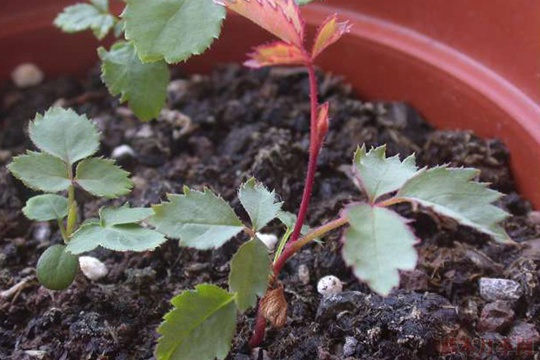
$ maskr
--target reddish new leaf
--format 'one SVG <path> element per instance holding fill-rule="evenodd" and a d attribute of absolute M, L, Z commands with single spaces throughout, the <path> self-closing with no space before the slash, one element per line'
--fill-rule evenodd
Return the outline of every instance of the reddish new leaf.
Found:
<path fill-rule="evenodd" d="M 279 41 L 277 41 L 272 43 L 258 46 L 254 48 L 254 51 L 248 55 L 252 58 L 244 63 L 245 66 L 253 68 L 258 68 L 273 65 L 302 65 L 309 62 L 309 57 L 301 50 L 297 46 Z"/>
<path fill-rule="evenodd" d="M 312 59 L 315 59 L 322 51 L 335 42 L 340 39 L 343 34 L 349 32 L 351 27 L 348 21 L 342 22 L 341 23 L 337 21 L 337 15 L 335 14 L 328 17 L 319 28 L 316 36 L 312 51 Z"/>
<path fill-rule="evenodd" d="M 304 34 L 304 23 L 299 12 L 298 6 L 294 0 L 214 0 L 214 2 L 228 8 L 249 19 L 271 33 L 277 36 L 284 41 L 295 45 L 302 49 Z"/>
<path fill-rule="evenodd" d="M 328 131 L 329 125 L 329 119 L 328 114 L 329 108 L 329 104 L 330 103 L 326 102 L 319 106 L 319 110 L 318 112 L 316 128 L 317 128 L 317 137 L 320 144 Z"/>

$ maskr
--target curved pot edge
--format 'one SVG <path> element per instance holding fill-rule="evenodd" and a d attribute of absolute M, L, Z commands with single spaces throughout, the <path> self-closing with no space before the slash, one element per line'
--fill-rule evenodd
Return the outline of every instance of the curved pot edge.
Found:
<path fill-rule="evenodd" d="M 343 11 L 326 4 L 315 4 L 304 9 L 304 15 L 319 24 L 328 14 L 339 13 L 341 18 L 351 20 L 353 24 L 350 35 L 411 58 L 433 68 L 436 72 L 445 74 L 469 89 L 496 111 L 503 112 L 504 127 L 500 125 L 482 132 L 487 136 L 497 137 L 505 141 L 512 154 L 525 154 L 532 151 L 534 159 L 540 159 L 540 105 L 513 84 L 487 67 L 457 50 L 410 29 L 370 16 L 348 11 Z M 512 166 L 520 191 L 531 200 L 536 208 L 540 208 L 540 160 L 537 167 L 528 166 L 523 162 L 512 161 Z M 512 134 L 520 139 L 529 138 L 526 142 L 514 140 Z M 443 121 L 442 126 L 449 127 Z"/>

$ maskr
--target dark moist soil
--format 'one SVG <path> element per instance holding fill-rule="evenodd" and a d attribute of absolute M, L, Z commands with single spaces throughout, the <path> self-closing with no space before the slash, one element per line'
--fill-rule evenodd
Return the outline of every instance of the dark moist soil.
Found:
<path fill-rule="evenodd" d="M 157 336 L 154 331 L 169 308 L 169 298 L 204 281 L 227 287 L 228 261 L 245 238 L 240 236 L 216 251 L 196 251 L 179 248 L 176 241 L 170 241 L 156 251 L 145 253 L 118 253 L 102 250 L 91 252 L 109 266 L 109 275 L 95 283 L 80 275 L 67 291 L 50 292 L 39 285 L 34 274 L 38 256 L 50 245 L 61 241 L 56 225 L 30 223 L 21 213 L 21 208 L 32 193 L 11 177 L 3 165 L 30 146 L 25 131 L 29 119 L 53 104 L 68 106 L 94 119 L 103 133 L 100 153 L 107 157 L 120 145 L 130 145 L 137 156 L 119 159 L 123 167 L 131 172 L 136 186 L 131 196 L 111 202 L 117 205 L 127 200 L 135 206 L 150 206 L 185 185 L 199 189 L 207 186 L 231 202 L 237 212 L 246 218 L 236 199 L 237 186 L 253 175 L 279 194 L 286 210 L 295 211 L 299 205 L 308 155 L 308 81 L 304 71 L 293 69 L 247 71 L 235 65 L 218 68 L 209 76 L 177 74 L 169 89 L 168 109 L 157 122 L 139 123 L 127 108 L 108 95 L 95 72 L 83 83 L 68 77 L 50 80 L 38 87 L 21 91 L 8 84 L 3 90 L 1 99 L 0 204 L 0 290 L 10 290 L 0 295 L 0 359 L 151 359 Z M 480 180 L 491 183 L 491 187 L 507 194 L 498 204 L 513 215 L 504 225 L 518 246 L 502 246 L 469 229 L 433 216 L 428 211 L 402 206 L 399 211 L 410 218 L 421 243 L 418 269 L 403 275 L 401 287 L 385 299 L 371 293 L 366 286 L 358 282 L 340 258 L 340 230 L 325 237 L 324 244 L 309 246 L 289 261 L 282 274 L 289 306 L 287 325 L 281 329 L 269 329 L 262 348 L 250 354 L 246 345 L 254 320 L 254 311 L 241 315 L 230 359 L 465 359 L 469 358 L 512 359 L 524 357 L 527 341 L 538 341 L 540 303 L 537 268 L 540 258 L 540 229 L 538 215 L 516 192 L 508 163 L 510 155 L 500 140 L 481 139 L 466 131 L 435 131 L 412 109 L 403 103 L 373 103 L 357 100 L 350 88 L 337 77 L 319 73 L 321 99 L 331 103 L 331 127 L 320 158 L 308 223 L 313 227 L 336 217 L 342 205 L 365 198 L 349 178 L 353 150 L 360 144 L 374 145 L 387 144 L 389 154 L 407 156 L 416 152 L 420 166 L 442 164 L 478 167 L 481 171 Z M 478 280 L 482 277 L 514 279 L 525 291 L 518 301 L 487 302 L 479 294 Z M 342 279 L 345 293 L 325 301 L 316 291 L 317 280 L 330 273 Z M 79 193 L 84 218 L 93 217 L 104 202 Z M 280 234 L 283 229 L 275 222 L 265 231 Z M 306 264 L 310 274 L 299 276 L 298 267 Z"/>

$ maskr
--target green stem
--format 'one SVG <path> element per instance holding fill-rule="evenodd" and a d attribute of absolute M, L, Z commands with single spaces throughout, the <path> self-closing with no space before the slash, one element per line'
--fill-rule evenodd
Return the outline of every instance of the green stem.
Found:
<path fill-rule="evenodd" d="M 68 175 L 72 183 L 68 188 L 68 213 L 66 229 L 65 231 L 66 241 L 69 241 L 69 239 L 75 230 L 76 225 L 77 221 L 77 206 L 75 198 L 75 186 L 73 185 L 74 179 L 72 166 L 68 166 Z"/>
<path fill-rule="evenodd" d="M 67 237 L 66 229 L 65 227 L 62 219 L 59 219 L 57 220 L 59 228 L 61 232 L 62 240 L 63 238 L 65 244 L 66 243 L 69 241 L 68 235 Z"/>
<path fill-rule="evenodd" d="M 389 207 L 389 206 L 404 202 L 407 200 L 397 197 L 393 197 L 386 200 L 378 202 L 375 205 L 379 207 Z"/>
<path fill-rule="evenodd" d="M 311 231 L 304 236 L 300 238 L 294 242 L 290 242 L 281 255 L 274 264 L 274 272 L 275 276 L 277 276 L 288 259 L 297 252 L 304 246 L 314 240 L 324 235 L 330 231 L 340 227 L 348 223 L 348 219 L 344 216 L 338 218 L 315 229 Z"/>
<path fill-rule="evenodd" d="M 292 233 L 292 229 L 287 228 L 287 230 L 283 236 L 281 240 L 275 253 L 273 264 L 275 264 L 278 260 L 282 253 L 289 238 Z"/>

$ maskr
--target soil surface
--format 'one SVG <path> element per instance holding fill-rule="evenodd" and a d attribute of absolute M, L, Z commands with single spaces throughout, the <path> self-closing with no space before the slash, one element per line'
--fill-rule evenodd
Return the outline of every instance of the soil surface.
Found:
<path fill-rule="evenodd" d="M 49 245 L 62 241 L 55 224 L 32 223 L 24 218 L 20 209 L 33 193 L 9 175 L 4 165 L 31 145 L 26 134 L 27 121 L 53 104 L 71 107 L 95 120 L 102 132 L 101 155 L 108 156 L 122 144 L 134 150 L 117 161 L 132 174 L 136 187 L 128 197 L 108 202 L 78 193 L 83 218 L 95 217 L 98 209 L 107 203 L 131 202 L 135 206 L 148 206 L 162 200 L 168 192 L 180 193 L 183 185 L 199 189 L 205 186 L 222 195 L 246 219 L 236 198 L 237 187 L 252 175 L 278 193 L 287 211 L 298 210 L 307 163 L 309 122 L 308 81 L 304 71 L 295 69 L 267 69 L 251 72 L 235 65 L 218 68 L 209 76 L 176 74 L 170 86 L 167 107 L 158 121 L 141 123 L 105 89 L 94 71 L 84 83 L 68 77 L 51 80 L 31 89 L 19 90 L 8 84 L 0 93 L 0 359 L 24 360 L 29 359 L 152 359 L 157 327 L 170 306 L 169 298 L 204 281 L 226 287 L 230 258 L 246 238 L 239 236 L 217 251 L 197 251 L 180 248 L 173 240 L 151 253 L 118 253 L 100 249 L 91 253 L 109 266 L 108 276 L 94 283 L 80 273 L 71 287 L 61 292 L 48 291 L 39 285 L 34 274 L 38 257 Z M 336 217 L 342 205 L 365 198 L 349 178 L 352 155 L 357 146 L 387 144 L 388 153 L 404 157 L 416 152 L 420 166 L 442 164 L 479 167 L 481 180 L 507 195 L 497 204 L 513 215 L 504 225 L 517 245 L 498 245 L 474 231 L 433 215 L 424 209 L 399 206 L 399 211 L 413 220 L 412 224 L 419 238 L 420 261 L 417 270 L 402 274 L 401 287 L 385 299 L 373 294 L 353 276 L 340 258 L 340 230 L 326 236 L 323 243 L 310 245 L 290 260 L 282 273 L 289 309 L 285 328 L 269 329 L 262 347 L 251 352 L 247 346 L 255 315 L 253 310 L 240 317 L 230 359 L 512 359 L 533 357 L 531 347 L 539 344 L 540 306 L 538 268 L 540 261 L 540 214 L 517 194 L 508 164 L 510 154 L 499 140 L 479 138 L 467 131 L 434 131 L 415 111 L 403 103 L 373 103 L 360 101 L 340 78 L 319 73 L 320 98 L 331 103 L 331 127 L 320 158 L 308 223 L 313 227 Z M 344 293 L 325 299 L 316 292 L 318 278 L 330 274 L 341 278 Z M 481 296 L 479 278 L 509 278 L 519 285 L 512 292 L 495 281 Z M 265 231 L 281 235 L 283 228 L 276 221 Z"/>

